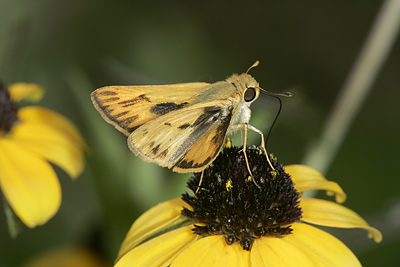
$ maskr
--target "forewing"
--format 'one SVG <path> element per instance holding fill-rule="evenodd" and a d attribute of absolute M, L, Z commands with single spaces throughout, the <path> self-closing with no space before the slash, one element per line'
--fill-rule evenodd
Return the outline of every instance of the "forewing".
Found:
<path fill-rule="evenodd" d="M 154 119 L 170 112 L 178 110 L 189 106 L 196 102 L 198 98 L 211 84 L 205 83 L 197 82 L 195 83 L 190 83 L 166 85 L 154 86 L 112 86 L 100 88 L 93 92 L 91 95 L 92 100 L 96 108 L 107 122 L 113 125 L 120 131 L 127 135 L 144 124 Z"/>
<path fill-rule="evenodd" d="M 176 165 L 174 170 L 178 172 L 191 172 L 191 171 L 205 168 L 217 155 L 222 145 L 231 121 L 233 108 L 231 100 L 216 100 L 199 103 L 181 110 L 174 111 L 153 120 L 138 128 L 129 136 L 128 143 L 131 150 L 147 162 L 153 162 L 162 166 L 171 168 Z"/>

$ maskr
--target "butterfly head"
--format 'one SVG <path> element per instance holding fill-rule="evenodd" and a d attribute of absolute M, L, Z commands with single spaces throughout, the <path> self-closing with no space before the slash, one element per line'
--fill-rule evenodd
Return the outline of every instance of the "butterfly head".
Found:
<path fill-rule="evenodd" d="M 241 97 L 241 101 L 247 105 L 248 106 L 258 98 L 260 93 L 260 88 L 258 82 L 250 75 L 246 73 L 244 73 L 239 75 L 235 74 L 228 78 L 227 81 L 231 83 L 235 88 Z"/>
<path fill-rule="evenodd" d="M 258 83 L 253 77 L 248 74 L 242 74 L 243 84 L 243 90 L 242 94 L 243 100 L 248 106 L 258 98 L 260 94 L 260 88 Z"/>

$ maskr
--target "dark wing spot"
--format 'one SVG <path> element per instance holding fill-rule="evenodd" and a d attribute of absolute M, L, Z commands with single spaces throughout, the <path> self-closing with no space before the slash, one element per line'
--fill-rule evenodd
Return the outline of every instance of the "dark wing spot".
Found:
<path fill-rule="evenodd" d="M 102 102 L 111 102 L 116 101 L 120 99 L 119 97 L 112 97 L 103 99 L 102 98 Z M 97 101 L 97 98 L 96 99 Z"/>
<path fill-rule="evenodd" d="M 129 111 L 126 111 L 119 113 L 113 116 L 116 120 L 117 119 L 122 116 L 127 114 L 128 112 L 129 114 Z"/>
<path fill-rule="evenodd" d="M 229 116 L 220 121 L 222 122 L 221 123 L 216 130 L 217 133 L 226 133 L 229 126 L 230 120 L 231 120 L 231 116 Z M 218 144 L 223 143 L 226 134 L 217 134 L 210 140 L 214 143 Z"/>
<path fill-rule="evenodd" d="M 113 91 L 99 91 L 98 94 L 104 96 L 112 96 L 117 95 L 117 93 Z"/>
<path fill-rule="evenodd" d="M 210 163 L 213 158 L 212 157 L 208 157 L 204 162 L 200 163 L 196 163 L 195 165 L 193 160 L 190 161 L 182 160 L 177 166 L 183 169 L 199 168 L 200 167 L 206 166 Z"/>
<path fill-rule="evenodd" d="M 157 156 L 157 158 L 162 159 L 164 159 L 166 156 L 168 152 L 168 148 L 166 149 Z"/>
<path fill-rule="evenodd" d="M 175 103 L 171 102 L 166 102 L 168 103 L 164 103 L 158 104 L 152 107 L 150 111 L 154 114 L 159 115 L 163 115 L 169 112 L 176 110 L 178 110 L 188 105 L 189 104 L 188 102 L 184 102 L 180 104 Z"/>
<path fill-rule="evenodd" d="M 137 129 L 138 128 L 142 126 L 144 124 L 142 124 L 132 127 L 128 127 L 126 130 L 130 133 L 131 133 Z"/>
<path fill-rule="evenodd" d="M 155 155 L 159 149 L 160 145 L 158 145 L 152 149 L 152 153 Z"/>
<path fill-rule="evenodd" d="M 178 127 L 180 129 L 185 129 L 189 127 L 191 125 L 188 123 L 186 123 Z"/>
<path fill-rule="evenodd" d="M 164 125 L 169 126 L 171 126 L 171 124 L 167 122 L 165 122 Z"/>
<path fill-rule="evenodd" d="M 177 164 L 175 165 L 178 167 L 184 169 L 199 168 L 207 166 L 212 162 L 215 157 L 215 154 L 213 157 L 209 157 L 205 160 L 202 162 L 194 164 L 194 162 L 193 160 L 189 161 L 187 161 L 184 159 L 183 159 Z M 220 150 L 218 150 L 217 152 L 218 154 Z"/>
<path fill-rule="evenodd" d="M 141 95 L 133 99 L 130 99 L 118 102 L 118 104 L 122 105 L 124 107 L 128 107 L 133 105 L 139 102 L 143 101 L 150 102 L 150 99 L 144 94 Z"/>
<path fill-rule="evenodd" d="M 148 145 L 151 147 L 155 146 L 154 145 L 154 141 L 153 141 Z"/>
<path fill-rule="evenodd" d="M 196 127 L 205 123 L 209 124 L 216 121 L 221 115 L 221 108 L 217 106 L 211 106 L 213 107 L 208 107 L 204 108 L 204 111 L 202 115 L 198 117 L 198 119 L 193 123 L 192 127 Z"/>
<path fill-rule="evenodd" d="M 125 128 L 129 125 L 133 123 L 138 117 L 137 115 L 131 116 L 130 117 L 120 118 L 121 117 L 129 113 L 129 111 L 126 111 L 122 112 L 113 116 L 110 115 L 112 114 L 108 114 L 109 118 L 118 123 L 121 127 Z"/>
<path fill-rule="evenodd" d="M 150 99 L 144 94 L 141 95 L 136 98 L 138 101 L 143 101 L 150 102 Z"/>
<path fill-rule="evenodd" d="M 183 169 L 189 169 L 194 167 L 193 163 L 195 162 L 192 160 L 188 162 L 189 161 L 183 160 L 176 166 L 178 166 Z"/>
<path fill-rule="evenodd" d="M 128 118 L 126 118 L 123 120 L 125 125 L 128 125 L 134 122 L 138 117 L 137 115 L 133 116 L 132 116 Z"/>
<path fill-rule="evenodd" d="M 198 164 L 197 163 L 195 167 L 200 167 L 208 165 L 213 159 L 213 157 L 209 157 L 202 163 Z"/>

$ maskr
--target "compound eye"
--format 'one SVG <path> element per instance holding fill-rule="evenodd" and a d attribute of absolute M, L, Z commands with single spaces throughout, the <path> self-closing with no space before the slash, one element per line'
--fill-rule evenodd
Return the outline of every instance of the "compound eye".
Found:
<path fill-rule="evenodd" d="M 244 94 L 244 99 L 246 102 L 250 102 L 255 99 L 256 95 L 256 91 L 255 88 L 250 87 L 248 88 L 247 89 Z"/>

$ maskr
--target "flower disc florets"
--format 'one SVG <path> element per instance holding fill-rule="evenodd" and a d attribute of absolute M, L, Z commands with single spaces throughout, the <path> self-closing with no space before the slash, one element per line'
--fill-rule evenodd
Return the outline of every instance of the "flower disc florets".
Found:
<path fill-rule="evenodd" d="M 201 173 L 197 173 L 188 181 L 188 188 L 195 192 L 194 197 L 186 193 L 181 197 L 193 210 L 183 208 L 182 215 L 198 223 L 193 230 L 198 235 L 224 235 L 228 245 L 238 241 L 244 250 L 251 250 L 254 240 L 263 236 L 284 236 L 291 233 L 290 225 L 301 218 L 302 212 L 299 206 L 299 194 L 295 188 L 290 176 L 284 170 L 282 164 L 273 159 L 271 161 L 275 171 L 270 166 L 261 150 L 257 148 L 247 148 L 246 152 L 253 177 L 249 174 L 243 151 L 239 148 L 233 147 L 224 149 L 212 164 L 204 170 L 203 179 L 200 185 Z"/>
<path fill-rule="evenodd" d="M 8 132 L 17 120 L 17 112 L 18 110 L 16 106 L 12 101 L 10 95 L 5 87 L 1 82 L 0 85 L 0 132 Z"/>

